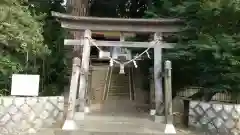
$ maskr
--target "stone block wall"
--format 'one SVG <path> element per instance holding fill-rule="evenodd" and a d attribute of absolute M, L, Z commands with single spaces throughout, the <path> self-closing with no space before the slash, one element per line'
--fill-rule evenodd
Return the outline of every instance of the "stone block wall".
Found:
<path fill-rule="evenodd" d="M 239 135 L 240 133 L 240 105 L 236 104 L 217 103 L 211 102 L 190 101 L 189 110 L 189 125 L 195 127 L 204 131 L 210 134 L 229 135 Z"/>
<path fill-rule="evenodd" d="M 0 97 L 0 135 L 4 135 L 26 133 L 35 132 L 40 129 L 43 128 L 47 128 L 53 126 L 56 122 L 61 121 L 62 121 L 63 117 L 64 99 L 65 98 L 61 96 L 45 97 L 12 97 L 8 96 L 10 97 Z"/>

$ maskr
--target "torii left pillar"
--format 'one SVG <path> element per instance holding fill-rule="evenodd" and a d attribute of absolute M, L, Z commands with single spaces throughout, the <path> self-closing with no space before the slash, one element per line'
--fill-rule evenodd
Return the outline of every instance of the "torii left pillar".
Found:
<path fill-rule="evenodd" d="M 84 35 L 84 43 L 82 56 L 81 71 L 79 83 L 78 98 L 77 102 L 79 102 L 78 113 L 78 120 L 82 120 L 84 119 L 85 109 L 85 101 L 86 103 L 85 95 L 88 85 L 88 80 L 89 70 L 90 58 L 91 44 L 90 46 L 91 31 L 89 30 L 85 30 Z"/>
<path fill-rule="evenodd" d="M 162 83 L 162 75 L 161 77 L 162 69 L 162 49 L 161 45 L 155 45 L 154 48 L 154 74 L 155 98 L 155 116 L 154 121 L 158 123 L 164 123 L 165 119 L 164 112 L 164 101 Z M 157 40 L 161 43 L 159 44 L 163 44 L 162 37 L 162 33 L 156 33 L 154 34 L 154 38 L 155 42 Z"/>
<path fill-rule="evenodd" d="M 89 30 L 85 30 L 84 37 L 84 44 L 82 56 L 82 61 L 79 61 L 81 60 L 79 58 L 75 57 L 73 61 L 73 68 L 70 87 L 69 97 L 68 106 L 67 117 L 62 128 L 64 130 L 77 130 L 78 128 L 77 123 L 76 125 L 75 119 L 79 120 L 83 120 L 84 119 L 85 101 L 85 94 L 87 87 L 87 79 L 89 71 L 90 51 L 90 43 L 91 31 Z M 79 105 L 78 111 L 79 111 L 76 115 L 75 111 L 76 113 L 76 105 Z M 80 62 L 81 62 L 81 67 L 80 66 Z M 78 87 L 79 84 L 79 89 L 77 89 Z M 78 96 L 77 94 L 78 92 Z"/>

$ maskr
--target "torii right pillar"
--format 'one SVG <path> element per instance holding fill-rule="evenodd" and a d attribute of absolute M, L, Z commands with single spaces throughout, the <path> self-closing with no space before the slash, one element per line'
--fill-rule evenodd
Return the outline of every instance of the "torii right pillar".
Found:
<path fill-rule="evenodd" d="M 155 45 L 154 48 L 154 79 L 155 97 L 155 114 L 154 121 L 156 122 L 165 123 L 164 108 L 164 98 L 163 94 L 162 79 L 161 72 L 162 74 L 162 47 L 159 45 Z M 158 40 L 158 41 L 163 43 L 162 40 L 162 33 L 155 33 L 154 36 L 154 41 Z"/>

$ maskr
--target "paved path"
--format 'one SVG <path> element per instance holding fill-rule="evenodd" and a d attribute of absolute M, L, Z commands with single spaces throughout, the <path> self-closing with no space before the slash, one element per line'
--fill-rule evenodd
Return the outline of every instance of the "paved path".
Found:
<path fill-rule="evenodd" d="M 152 134 L 156 134 L 160 135 L 163 134 L 165 126 L 164 124 L 158 123 L 153 122 L 153 117 L 149 116 L 148 107 L 147 105 L 143 105 L 138 102 L 131 101 L 127 100 L 109 100 L 111 101 L 107 101 L 99 108 L 101 109 L 92 110 L 92 113 L 88 114 L 85 118 L 85 121 L 80 122 L 79 124 L 84 123 L 82 126 L 84 131 L 106 132 L 112 132 L 119 133 L 123 132 L 131 133 Z M 179 134 L 183 135 L 187 134 L 191 134 L 193 135 L 193 132 L 188 131 L 181 129 L 177 129 L 178 133 Z"/>
<path fill-rule="evenodd" d="M 164 132 L 165 125 L 158 123 L 158 124 L 153 122 L 147 113 L 148 112 L 142 111 L 146 106 L 127 100 L 107 100 L 101 107 L 93 109 L 90 114 L 86 115 L 84 121 L 77 121 L 78 127 L 79 125 L 79 130 L 75 131 L 63 131 L 60 129 L 44 129 L 40 132 L 33 135 L 165 135 Z M 203 134 L 198 134 L 181 129 L 177 129 L 177 135 L 201 135 Z"/>

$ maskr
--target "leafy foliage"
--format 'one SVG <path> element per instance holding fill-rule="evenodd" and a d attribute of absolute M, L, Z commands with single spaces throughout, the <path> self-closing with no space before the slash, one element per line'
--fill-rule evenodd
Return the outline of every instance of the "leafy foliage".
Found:
<path fill-rule="evenodd" d="M 64 1 L 60 0 L 41 0 L 43 1 L 35 0 L 1 0 L 0 5 L 0 74 L 0 95 L 6 95 L 9 93 L 11 76 L 14 73 L 32 73 L 41 75 L 41 90 L 42 94 L 47 95 L 52 95 L 63 91 L 63 87 L 66 81 L 64 77 L 66 68 L 66 62 L 64 58 L 63 39 L 66 33 L 62 29 L 59 23 L 51 16 L 50 12 L 52 11 L 65 12 L 65 8 L 60 4 Z"/>
<path fill-rule="evenodd" d="M 239 55 L 240 51 L 239 23 L 240 19 L 240 1 L 236 0 L 185 0 L 181 1 L 173 0 L 156 0 L 155 4 L 151 10 L 147 12 L 147 17 L 160 17 L 164 16 L 177 17 L 185 20 L 187 26 L 183 28 L 183 32 L 178 35 L 179 41 L 179 45 L 173 50 L 166 54 L 166 58 L 173 61 L 175 73 L 180 76 L 184 75 L 185 82 L 177 85 L 180 87 L 185 87 L 189 85 L 201 86 L 205 88 L 204 93 L 203 91 L 192 96 L 195 98 L 201 98 L 204 96 L 204 100 L 210 100 L 214 93 L 226 91 L 239 94 L 240 90 L 239 80 L 240 82 L 240 59 Z M 175 84 L 180 81 L 179 80 L 175 80 Z"/>
<path fill-rule="evenodd" d="M 68 84 L 69 78 L 66 77 L 67 73 L 67 65 L 64 46 L 64 39 L 67 33 L 63 29 L 60 24 L 55 18 L 51 16 L 51 11 L 59 12 L 63 13 L 67 11 L 63 5 L 62 6 L 63 1 L 64 0 L 29 0 L 28 2 L 29 6 L 33 9 L 31 11 L 38 15 L 44 14 L 45 15 L 43 28 L 43 32 L 42 34 L 44 38 L 44 43 L 48 45 L 48 47 L 51 51 L 51 53 L 47 59 L 44 59 L 41 70 L 42 76 L 42 94 L 47 95 L 55 95 L 60 93 L 64 91 L 64 85 L 68 86 Z"/>
<path fill-rule="evenodd" d="M 50 51 L 47 46 L 43 44 L 42 27 L 42 23 L 39 21 L 37 16 L 32 15 L 29 11 L 27 6 L 22 5 L 24 1 L 16 0 L 1 0 L 0 5 L 0 93 L 8 93 L 9 86 L 12 73 L 22 73 L 28 71 L 31 73 L 36 73 L 39 69 L 39 65 L 36 61 L 36 59 L 41 59 L 50 53 Z M 26 66 L 27 59 L 29 64 Z"/>
<path fill-rule="evenodd" d="M 130 18 L 141 18 L 146 10 L 149 4 L 149 1 L 147 0 L 100 0 L 102 1 L 96 0 L 92 0 L 90 1 L 91 5 L 91 9 L 90 7 L 92 17 L 93 16 L 111 17 Z"/>

